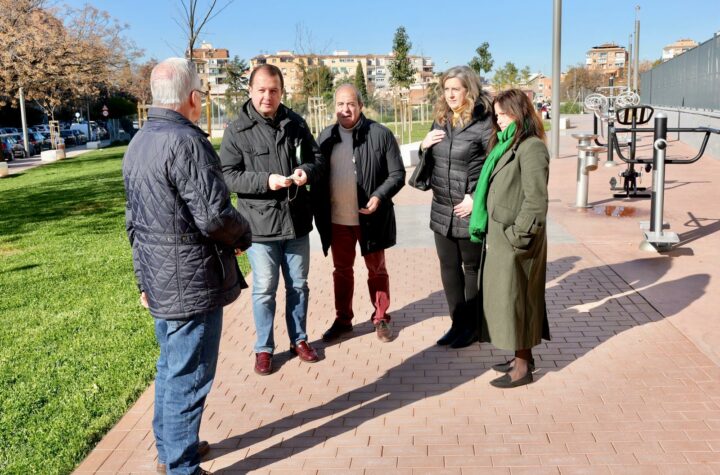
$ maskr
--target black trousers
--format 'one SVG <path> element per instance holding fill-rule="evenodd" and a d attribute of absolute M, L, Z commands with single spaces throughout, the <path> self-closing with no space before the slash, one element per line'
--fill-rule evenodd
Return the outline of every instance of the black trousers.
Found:
<path fill-rule="evenodd" d="M 479 274 L 482 256 L 483 245 L 479 243 L 474 243 L 467 239 L 448 237 L 435 233 L 435 242 L 441 270 L 441 278 L 449 309 L 453 327 L 468 329 L 476 329 L 479 321 L 479 312 L 482 299 L 479 280 Z"/>

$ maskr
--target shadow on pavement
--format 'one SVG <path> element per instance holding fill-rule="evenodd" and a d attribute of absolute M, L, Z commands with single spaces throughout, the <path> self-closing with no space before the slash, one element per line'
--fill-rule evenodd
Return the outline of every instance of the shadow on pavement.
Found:
<path fill-rule="evenodd" d="M 702 296 L 709 281 L 709 274 L 697 274 L 668 282 L 656 283 L 672 266 L 672 258 L 656 258 L 639 259 L 611 267 L 606 265 L 574 270 L 581 257 L 569 256 L 549 262 L 546 294 L 552 341 L 535 346 L 534 353 L 539 373 L 536 382 L 546 371 L 559 371 L 621 332 L 670 316 Z M 227 453 L 245 449 L 272 436 L 292 431 L 292 435 L 275 444 L 250 454 L 243 460 L 221 470 L 225 472 L 245 472 L 262 468 L 319 445 L 330 439 L 355 430 L 363 423 L 382 417 L 389 412 L 427 398 L 443 394 L 480 376 L 495 362 L 489 357 L 483 362 L 451 362 L 453 356 L 459 357 L 458 352 L 443 347 L 429 346 L 362 387 L 347 392 L 328 402 L 275 421 L 217 443 L 224 448 L 236 447 Z M 421 307 L 443 296 L 441 290 L 393 312 L 395 329 L 400 333 L 417 322 L 435 316 L 447 315 L 447 308 L 431 312 Z M 662 315 L 639 294 L 651 293 L 674 296 L 673 306 Z M 629 283 L 619 276 L 636 267 L 651 269 L 644 277 Z M 483 344 L 462 351 L 487 352 L 491 345 Z M 335 417 L 318 425 L 312 422 L 328 417 Z M 307 424 L 310 428 L 298 434 L 295 430 Z M 325 348 L 321 342 L 315 342 L 319 348 Z M 418 312 L 426 312 L 419 318 Z"/>

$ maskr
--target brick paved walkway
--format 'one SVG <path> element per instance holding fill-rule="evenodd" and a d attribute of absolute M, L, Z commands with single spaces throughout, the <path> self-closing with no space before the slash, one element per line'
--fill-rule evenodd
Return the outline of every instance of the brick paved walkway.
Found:
<path fill-rule="evenodd" d="M 551 183 L 551 217 L 547 295 L 552 340 L 534 349 L 538 370 L 535 384 L 510 390 L 495 389 L 487 383 L 497 375 L 489 367 L 508 355 L 486 344 L 455 350 L 433 346 L 449 325 L 436 256 L 422 212 L 431 196 L 406 188 L 398 198 L 398 214 L 408 236 L 387 255 L 392 291 L 391 311 L 397 338 L 391 343 L 378 342 L 367 319 L 359 320 L 352 335 L 333 345 L 318 340 L 333 319 L 331 261 L 314 251 L 310 274 L 311 297 L 308 330 L 323 359 L 312 366 L 287 357 L 287 338 L 282 317 L 276 327 L 276 373 L 263 378 L 252 373 L 254 334 L 248 291 L 226 310 L 217 380 L 207 404 L 201 434 L 213 447 L 202 467 L 224 473 L 319 474 L 431 474 L 720 473 L 720 380 L 718 323 L 708 316 L 716 316 L 718 285 L 713 278 L 719 241 L 713 224 L 718 194 L 711 182 L 720 183 L 720 161 L 707 159 L 701 168 L 685 167 L 683 178 L 692 192 L 668 193 L 667 216 L 686 244 L 666 257 L 637 251 L 639 236 L 636 220 L 606 216 L 602 208 L 582 214 L 569 206 L 574 200 L 573 139 L 563 137 L 561 158 L 553 161 Z M 156 459 L 151 428 L 153 390 L 152 386 L 78 468 L 77 473 L 153 473 Z M 606 176 L 617 172 L 599 169 L 598 176 L 591 176 L 591 200 L 600 206 L 608 204 L 630 205 L 608 199 Z M 356 315 L 370 315 L 364 283 L 366 274 L 359 263 L 356 281 Z M 631 202 L 636 217 L 646 215 L 650 202 Z M 700 227 L 679 218 L 688 211 L 702 217 Z M 688 203 L 695 193 L 716 199 Z"/>

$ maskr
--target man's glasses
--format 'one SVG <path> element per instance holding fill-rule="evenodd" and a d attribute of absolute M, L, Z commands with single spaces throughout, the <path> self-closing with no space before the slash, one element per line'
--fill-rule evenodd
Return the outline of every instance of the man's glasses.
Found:
<path fill-rule="evenodd" d="M 199 89 L 193 89 L 193 91 L 195 91 L 199 93 L 202 98 L 207 98 L 209 93 L 207 91 L 203 91 Z"/>

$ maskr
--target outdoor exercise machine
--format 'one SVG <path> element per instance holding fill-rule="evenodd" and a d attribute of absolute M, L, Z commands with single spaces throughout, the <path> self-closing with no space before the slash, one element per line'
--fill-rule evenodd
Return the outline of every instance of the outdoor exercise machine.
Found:
<path fill-rule="evenodd" d="M 627 162 L 627 168 L 618 175 L 623 179 L 623 193 L 614 193 L 612 197 L 619 198 L 651 198 L 651 194 L 647 191 L 647 187 L 638 187 L 638 179 L 642 174 L 634 168 L 636 163 L 634 161 L 639 140 L 636 132 L 631 132 L 626 142 L 629 153 L 629 159 Z M 654 111 L 652 107 L 644 105 L 632 105 L 619 107 L 615 112 L 615 123 L 622 125 L 630 125 L 630 129 L 634 130 L 640 125 L 645 125 L 650 121 L 653 115 Z M 620 142 L 615 136 L 610 141 L 615 148 L 619 150 Z M 652 170 L 652 164 L 645 164 L 645 172 L 648 173 Z"/>
<path fill-rule="evenodd" d="M 617 165 L 614 159 L 615 141 L 619 147 L 633 147 L 633 153 L 638 139 L 634 136 L 620 140 L 614 132 L 617 119 L 616 109 L 639 105 L 640 101 L 639 95 L 624 86 L 613 86 L 613 78 L 611 77 L 610 86 L 598 88 L 599 91 L 607 91 L 608 95 L 599 92 L 588 95 L 584 100 L 585 108 L 593 112 L 593 133 L 597 136 L 594 140 L 597 146 L 607 146 L 607 156 L 606 167 L 613 167 Z M 640 194 L 646 189 L 637 187 L 637 178 L 641 175 L 630 165 L 626 170 L 618 175 L 623 178 L 623 193 L 613 194 L 616 198 L 631 197 L 650 197 Z M 616 181 L 614 177 L 611 181 L 611 188 L 615 189 Z M 598 137 L 606 137 L 607 143 L 602 143 Z M 642 125 L 644 122 L 636 125 Z"/>
<path fill-rule="evenodd" d="M 598 154 L 606 150 L 604 146 L 593 145 L 593 141 L 598 137 L 594 134 L 590 133 L 576 133 L 571 136 L 578 140 L 578 147 L 576 185 L 576 198 L 575 207 L 580 208 L 589 208 L 588 201 L 589 172 L 597 169 L 598 163 Z"/>
<path fill-rule="evenodd" d="M 720 130 L 707 127 L 689 128 L 667 128 L 667 114 L 659 113 L 655 115 L 654 128 L 615 128 L 612 134 L 625 133 L 635 134 L 639 132 L 653 132 L 653 158 L 646 158 L 628 157 L 624 156 L 616 138 L 611 135 L 607 140 L 614 145 L 615 151 L 620 159 L 629 164 L 640 164 L 652 166 L 651 218 L 649 222 L 641 222 L 640 226 L 644 233 L 644 239 L 639 249 L 665 252 L 671 250 L 680 240 L 676 233 L 664 230 L 668 227 L 663 221 L 665 173 L 665 166 L 669 164 L 690 164 L 699 160 L 704 153 L 711 134 L 720 134 Z M 666 159 L 667 132 L 676 133 L 705 133 L 704 137 L 698 152 L 694 157 L 686 159 Z M 641 118 L 647 106 L 628 107 L 623 110 L 618 110 L 618 117 L 623 117 L 623 122 L 633 123 L 632 117 Z M 634 147 L 631 147 L 631 153 L 634 153 Z"/>

